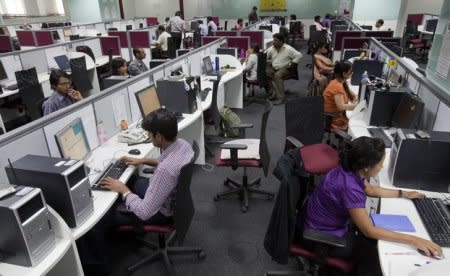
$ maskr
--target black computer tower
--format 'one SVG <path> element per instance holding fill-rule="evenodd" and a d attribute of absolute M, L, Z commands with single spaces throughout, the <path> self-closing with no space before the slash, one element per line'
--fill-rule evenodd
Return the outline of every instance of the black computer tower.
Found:
<path fill-rule="evenodd" d="M 169 110 L 174 112 L 178 112 L 190 114 L 195 112 L 197 109 L 196 94 L 196 90 L 188 85 L 183 78 L 179 80 L 171 80 L 165 79 L 156 81 L 157 91 L 158 97 L 161 105 L 165 106 Z"/>
<path fill-rule="evenodd" d="M 8 166 L 5 169 L 10 183 L 40 188 L 42 191 L 48 204 L 65 220 L 69 227 L 73 228 L 82 224 L 93 212 L 93 202 L 87 170 L 82 161 L 33 155 L 27 155 L 12 163 L 12 167 Z"/>
<path fill-rule="evenodd" d="M 405 93 L 405 91 L 392 91 L 380 90 L 372 86 L 366 86 L 365 93 L 365 99 L 368 100 L 367 104 L 368 108 L 365 114 L 365 120 L 369 126 L 375 126 L 388 127 L 392 126 L 392 122 L 393 116 L 398 107 L 401 100 Z"/>

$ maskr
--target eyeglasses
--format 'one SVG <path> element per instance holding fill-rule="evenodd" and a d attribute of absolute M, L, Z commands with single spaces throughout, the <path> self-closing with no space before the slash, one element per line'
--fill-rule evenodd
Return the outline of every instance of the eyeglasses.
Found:
<path fill-rule="evenodd" d="M 68 86 L 72 84 L 72 82 L 70 81 L 66 82 L 59 82 L 58 85 L 64 86 Z"/>

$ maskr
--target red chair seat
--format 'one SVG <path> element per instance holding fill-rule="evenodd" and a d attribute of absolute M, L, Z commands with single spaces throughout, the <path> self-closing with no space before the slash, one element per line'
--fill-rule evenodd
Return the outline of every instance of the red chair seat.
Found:
<path fill-rule="evenodd" d="M 141 225 L 143 226 L 139 226 L 139 229 L 144 231 L 145 232 L 160 233 L 164 234 L 169 233 L 175 230 L 174 225 Z M 119 226 L 116 230 L 119 232 L 130 232 L 135 230 L 137 226 L 131 225 L 121 225 L 123 226 Z"/>
<path fill-rule="evenodd" d="M 325 261 L 327 265 L 332 267 L 337 268 L 342 271 L 348 273 L 352 271 L 354 266 L 353 261 L 340 258 L 332 257 L 326 257 Z M 305 258 L 309 259 L 313 259 L 315 256 L 314 252 L 307 250 L 303 248 L 299 245 L 298 244 L 295 244 L 291 245 L 289 250 L 291 254 L 293 254 Z"/>
<path fill-rule="evenodd" d="M 337 166 L 339 162 L 339 158 L 338 153 L 334 148 L 329 145 L 320 143 L 321 144 L 314 144 L 305 146 L 300 149 L 300 154 L 304 164 L 304 169 L 308 172 L 314 174 L 322 174 L 326 173 Z"/>
<path fill-rule="evenodd" d="M 258 81 L 256 80 L 246 80 L 247 84 L 251 84 L 256 85 L 258 84 Z"/>
<path fill-rule="evenodd" d="M 241 167 L 261 167 L 261 163 L 260 160 L 254 159 L 239 159 L 238 162 L 238 166 Z M 215 156 L 215 162 L 216 166 L 226 166 L 230 167 L 231 165 L 231 159 L 221 159 L 221 151 L 218 151 Z"/>

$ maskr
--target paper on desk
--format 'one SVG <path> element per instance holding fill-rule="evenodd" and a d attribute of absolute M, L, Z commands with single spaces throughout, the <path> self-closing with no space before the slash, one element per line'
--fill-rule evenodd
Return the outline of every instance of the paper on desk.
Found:
<path fill-rule="evenodd" d="M 125 98 L 124 94 L 120 94 L 117 96 L 112 97 L 112 105 L 115 123 L 116 126 L 119 126 L 122 120 L 127 120 L 127 115 L 124 103 L 125 103 Z"/>
<path fill-rule="evenodd" d="M 366 106 L 367 106 L 366 104 L 366 100 L 361 100 L 363 101 L 360 101 L 357 105 L 354 110 L 352 110 L 350 114 L 347 115 L 348 119 L 349 119 L 355 116 L 364 110 L 365 110 Z"/>

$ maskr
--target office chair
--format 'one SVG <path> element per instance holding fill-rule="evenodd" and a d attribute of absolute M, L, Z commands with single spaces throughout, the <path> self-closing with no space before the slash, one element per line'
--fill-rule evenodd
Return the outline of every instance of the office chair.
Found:
<path fill-rule="evenodd" d="M 251 87 L 251 96 L 254 97 L 255 93 L 255 86 L 260 86 L 258 87 L 263 88 L 267 87 L 266 68 L 267 53 L 258 53 L 257 56 L 257 79 L 255 80 L 246 80 L 247 85 L 247 89 Z"/>
<path fill-rule="evenodd" d="M 303 25 L 301 21 L 291 21 L 293 22 L 289 22 L 289 26 L 288 41 L 291 41 L 292 45 L 296 40 L 300 40 L 304 39 L 304 36 Z"/>
<path fill-rule="evenodd" d="M 261 130 L 259 139 L 240 139 L 230 141 L 221 145 L 221 149 L 216 155 L 215 162 L 216 166 L 223 166 L 230 167 L 234 170 L 242 166 L 244 172 L 241 183 L 228 177 L 224 182 L 226 186 L 230 185 L 233 187 L 229 190 L 218 194 L 213 198 L 216 201 L 228 198 L 231 195 L 238 195 L 242 201 L 241 211 L 245 213 L 248 209 L 249 203 L 248 204 L 250 194 L 266 195 L 267 199 L 272 199 L 275 195 L 272 193 L 267 191 L 251 188 L 254 186 L 260 184 L 262 178 L 258 178 L 249 182 L 247 174 L 247 168 L 258 168 L 262 167 L 265 176 L 267 176 L 270 162 L 270 153 L 268 149 L 266 137 L 266 128 L 269 115 L 273 106 L 269 101 L 265 100 L 253 101 L 264 106 L 264 110 L 261 121 Z M 242 155 L 249 146 L 253 149 L 250 150 L 259 153 L 259 158 L 240 158 L 239 155 Z M 253 126 L 250 124 L 236 126 L 237 127 L 236 128 L 244 130 Z M 229 158 L 222 158 L 222 153 L 226 150 L 230 153 Z M 234 128 L 235 126 L 230 126 L 230 127 Z M 254 146 L 256 142 L 258 145 Z"/>
<path fill-rule="evenodd" d="M 45 97 L 44 96 L 41 84 L 39 83 L 36 68 L 35 67 L 26 70 L 16 71 L 15 74 L 19 90 L 19 94 L 25 107 L 26 111 L 25 113 L 29 120 L 35 120 L 41 117 L 42 109 L 37 107 L 36 103 Z"/>
<path fill-rule="evenodd" d="M 177 49 L 176 44 L 174 38 L 170 37 L 167 38 L 168 49 L 167 53 L 168 57 L 172 59 L 176 58 L 176 51 Z"/>
<path fill-rule="evenodd" d="M 345 247 L 345 240 L 331 235 L 316 231 L 308 230 L 304 230 L 303 233 L 297 233 L 298 239 L 294 241 L 294 236 L 297 229 L 296 222 L 297 218 L 297 214 L 301 214 L 306 203 L 308 194 L 314 189 L 313 185 L 304 180 L 301 167 L 303 161 L 303 169 L 311 169 L 325 173 L 337 165 L 338 161 L 333 159 L 329 160 L 323 159 L 319 162 L 315 162 L 314 166 L 307 168 L 305 162 L 301 149 L 296 148 L 287 152 L 278 160 L 277 165 L 274 171 L 274 175 L 280 180 L 280 186 L 278 194 L 264 242 L 264 247 L 274 260 L 280 263 L 287 263 L 289 254 L 300 258 L 302 262 L 298 262 L 308 264 L 306 271 L 302 266 L 303 272 L 288 272 L 274 271 L 268 272 L 264 275 L 318 275 L 328 268 L 332 271 L 338 270 L 349 274 L 353 269 L 354 263 L 350 260 L 328 256 L 328 250 L 332 247 Z M 303 247 L 304 240 L 315 241 L 313 248 Z M 284 209 L 282 204 L 288 201 L 288 205 L 284 204 Z"/>
<path fill-rule="evenodd" d="M 198 156 L 199 152 L 198 146 L 196 142 L 193 143 L 194 156 L 191 161 L 182 168 L 178 180 L 174 202 L 174 224 L 162 225 L 152 225 L 146 224 L 124 208 L 119 209 L 122 212 L 130 215 L 136 219 L 134 224 L 119 226 L 116 230 L 119 232 L 133 232 L 137 234 L 136 238 L 145 246 L 155 251 L 154 253 L 146 257 L 136 264 L 128 267 L 128 272 L 132 273 L 147 263 L 156 261 L 158 259 L 162 259 L 166 268 L 170 275 L 175 275 L 175 270 L 169 256 L 176 255 L 197 254 L 199 259 L 203 259 L 207 256 L 202 249 L 197 247 L 181 247 L 192 220 L 195 211 L 191 194 L 190 186 L 194 167 L 194 163 Z M 143 237 L 148 233 L 154 233 L 158 234 L 158 245 L 152 243 Z M 179 246 L 174 246 L 175 239 Z"/>
<path fill-rule="evenodd" d="M 89 55 L 95 64 L 96 60 L 94 54 L 92 50 L 89 46 L 84 45 L 80 45 L 76 47 L 76 52 L 81 52 L 86 54 Z"/>
<path fill-rule="evenodd" d="M 47 97 L 44 98 L 39 100 L 36 105 L 37 105 L 37 107 L 41 112 L 40 111 L 40 116 L 42 117 L 44 116 L 42 106 L 44 102 L 49 98 Z"/>
<path fill-rule="evenodd" d="M 83 57 L 75 58 L 70 60 L 71 74 L 71 79 L 73 84 L 75 88 L 76 89 L 85 97 L 89 96 L 88 91 L 92 89 L 93 87 L 87 71 L 86 60 L 85 56 L 81 56 Z"/>

